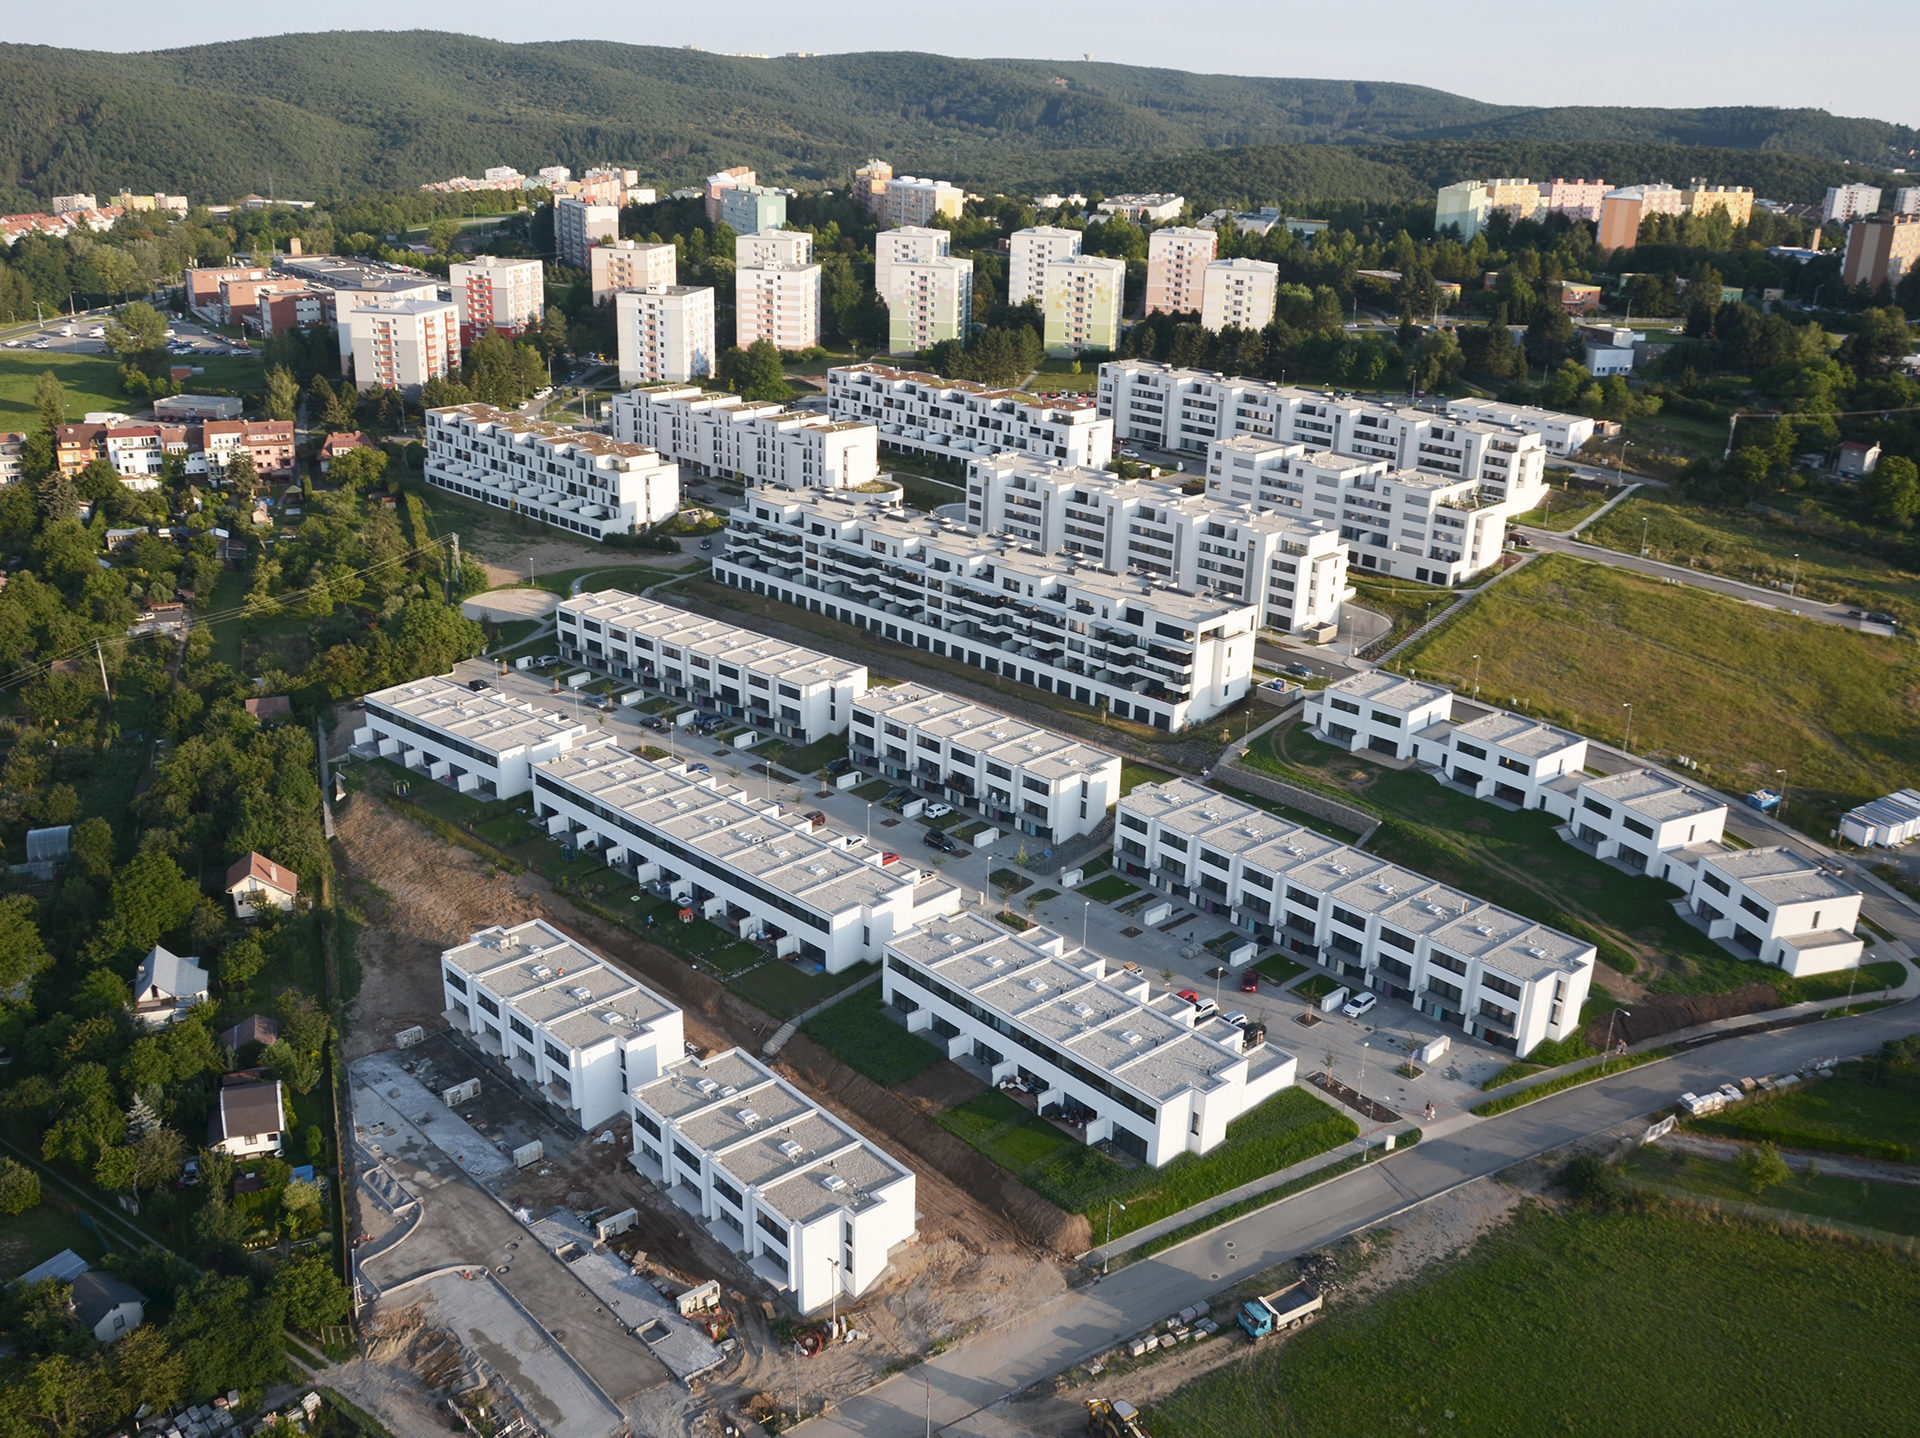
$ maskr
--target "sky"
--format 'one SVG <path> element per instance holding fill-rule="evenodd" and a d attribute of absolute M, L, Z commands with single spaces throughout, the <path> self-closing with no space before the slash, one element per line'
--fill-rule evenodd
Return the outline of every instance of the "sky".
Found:
<path fill-rule="evenodd" d="M 584 38 L 740 52 L 919 50 L 962 56 L 1101 60 L 1204 72 L 1417 83 L 1505 105 L 1804 106 L 1920 127 L 1920 85 L 1913 80 L 1912 57 L 1920 51 L 1920 6 L 1909 0 L 1849 0 L 1844 28 L 1798 0 L 1613 0 L 1605 6 L 1552 6 L 1533 0 L 1482 0 L 1472 5 L 1442 5 L 1430 0 L 1373 0 L 1364 6 L 1283 4 L 1275 0 L 1099 0 L 1067 6 L 1008 0 L 885 7 L 862 3 L 799 7 L 788 0 L 733 0 L 724 6 L 568 7 L 591 15 L 565 19 L 525 0 L 469 0 L 456 10 L 415 0 L 332 0 L 313 20 L 328 29 L 447 29 L 509 41 Z M 198 0 L 190 6 L 155 6 L 148 0 L 94 0 L 85 6 L 15 6 L 0 40 L 85 48 L 149 50 L 281 32 L 259 0 Z"/>

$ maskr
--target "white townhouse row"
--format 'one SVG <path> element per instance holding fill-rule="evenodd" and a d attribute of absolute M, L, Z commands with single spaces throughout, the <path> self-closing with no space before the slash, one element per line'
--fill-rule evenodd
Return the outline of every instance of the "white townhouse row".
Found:
<path fill-rule="evenodd" d="M 1536 505 L 1545 482 L 1544 412 L 1512 411 L 1518 418 L 1515 425 L 1452 417 L 1426 409 L 1379 403 L 1139 360 L 1117 360 L 1102 364 L 1097 394 L 1099 413 L 1113 421 L 1115 436 L 1173 450 L 1204 452 L 1214 442 L 1244 435 L 1349 456 L 1386 460 L 1392 469 L 1411 469 L 1477 484 L 1487 501 L 1517 500 L 1520 511 Z"/>
<path fill-rule="evenodd" d="M 613 396 L 610 408 L 612 435 L 620 442 L 645 446 L 698 472 L 742 480 L 748 487 L 855 489 L 878 481 L 878 431 L 869 423 L 833 420 L 819 414 L 685 385 L 661 384 L 627 390 Z"/>
<path fill-rule="evenodd" d="M 1852 809 L 1842 816 L 1839 827 L 1840 837 L 1855 845 L 1894 848 L 1920 837 L 1920 790 L 1905 789 Z"/>
<path fill-rule="evenodd" d="M 1602 858 L 1688 889 L 1700 853 L 1722 842 L 1728 810 L 1725 803 L 1678 780 L 1648 769 L 1632 769 L 1604 776 L 1589 776 L 1576 771 L 1543 786 L 1536 805 L 1562 821 L 1561 836 Z"/>
<path fill-rule="evenodd" d="M 629 1093 L 634 1145 L 628 1162 L 778 1290 L 789 1292 L 801 1313 L 813 1313 L 839 1298 L 856 1299 L 884 1278 L 893 1254 L 917 1233 L 915 1173 L 738 1047 L 705 1058 L 686 1058 Z"/>
<path fill-rule="evenodd" d="M 603 434 L 568 428 L 476 402 L 427 411 L 425 477 L 429 483 L 476 501 L 596 539 L 636 532 L 672 519 L 680 508 L 679 468 L 652 448 L 616 441 Z"/>
<path fill-rule="evenodd" d="M 430 676 L 370 693 L 364 698 L 364 721 L 354 732 L 353 743 L 483 799 L 504 799 L 524 793 L 531 787 L 533 767 L 568 750 L 585 737 L 588 727 L 572 717 L 489 691 L 476 692 L 446 676 Z"/>
<path fill-rule="evenodd" d="M 510 1072 L 584 1130 L 627 1116 L 629 1089 L 658 1077 L 665 1067 L 684 1058 L 682 1011 L 545 921 L 536 918 L 513 926 L 491 926 L 441 954 L 445 1008 L 452 1024 L 472 1036 L 484 1052 L 501 1057 Z"/>
<path fill-rule="evenodd" d="M 1145 572 L 1187 592 L 1214 591 L 1255 606 L 1259 627 L 1317 638 L 1332 636 L 1349 597 L 1347 548 L 1333 523 L 1208 496 L 1183 496 L 1162 482 L 1124 479 L 1107 471 L 1028 459 L 1011 453 L 973 462 L 968 473 L 967 524 L 986 533 L 1010 535 L 1045 552 L 1078 554 L 1112 573 Z"/>
<path fill-rule="evenodd" d="M 977 914 L 967 913 L 896 938 L 887 948 L 881 988 L 886 1002 L 908 1014 L 908 1027 L 956 1059 L 970 1059 L 988 1069 L 993 1083 L 1022 1078 L 1033 1086 L 1038 1109 L 1079 1117 L 1088 1145 L 1106 1142 L 1135 1159 L 1159 1168 L 1184 1153 L 1205 1154 L 1226 1139 L 1229 1124 L 1296 1081 L 1296 1057 L 1265 1042 L 1263 1030 L 1208 1015 L 1170 991 L 1153 997 L 1146 977 L 1107 972 L 1105 959 L 1085 949 L 1069 950 L 1061 937 L 1043 928 L 1016 935 Z"/>
<path fill-rule="evenodd" d="M 855 700 L 868 689 L 867 666 L 815 651 L 616 589 L 568 596 L 556 608 L 556 645 L 563 658 L 672 697 L 719 710 L 802 745 L 846 729 Z"/>
<path fill-rule="evenodd" d="M 805 814 L 744 792 L 680 763 L 654 763 L 606 741 L 561 755 L 535 769 L 533 791 L 535 818 L 549 833 L 602 857 L 610 866 L 675 898 L 688 912 L 770 946 L 780 957 L 795 956 L 837 973 L 858 962 L 875 962 L 891 936 L 960 907 L 961 891 L 855 836 L 815 827 Z"/>
<path fill-rule="evenodd" d="M 1700 855 L 1685 902 L 1690 913 L 1705 926 L 1709 935 L 1739 956 L 1778 967 L 1796 978 L 1858 966 L 1865 944 L 1855 931 L 1860 919 L 1861 893 L 1828 870 L 1789 849 L 1771 846 L 1737 850 L 1712 848 Z"/>
<path fill-rule="evenodd" d="M 1392 466 L 1390 462 L 1312 450 L 1306 445 L 1243 435 L 1210 444 L 1206 466 L 1207 497 L 1213 502 L 1246 506 L 1332 527 L 1348 550 L 1349 567 L 1435 585 L 1455 585 L 1498 563 L 1505 544 L 1507 518 L 1527 506 L 1523 497 L 1490 502 L 1477 482 Z"/>
<path fill-rule="evenodd" d="M 915 683 L 869 689 L 854 701 L 848 755 L 858 765 L 981 816 L 1003 829 L 1017 830 L 1051 845 L 1094 829 L 1120 794 L 1122 764 L 1118 756 L 989 708 Z"/>
<path fill-rule="evenodd" d="M 1427 1016 L 1523 1056 L 1542 1041 L 1562 1039 L 1577 1031 L 1595 960 L 1595 946 L 1183 779 L 1137 788 L 1117 805 L 1115 868 L 1261 939 L 1279 942 L 1354 983 L 1412 1002 Z"/>
<path fill-rule="evenodd" d="M 875 424 L 882 446 L 965 461 L 1010 451 L 1036 458 L 1102 469 L 1112 458 L 1114 429 L 1091 401 L 1077 398 L 1042 399 L 1023 393 L 874 363 L 833 367 L 827 376 L 830 411 L 837 420 Z"/>
<path fill-rule="evenodd" d="M 1589 417 L 1556 412 L 1529 406 L 1507 404 L 1496 400 L 1464 398 L 1447 401 L 1447 414 L 1457 419 L 1484 423 L 1540 435 L 1547 454 L 1558 457 L 1575 456 L 1596 433 L 1596 421 Z"/>
<path fill-rule="evenodd" d="M 712 563 L 716 580 L 864 628 L 870 635 L 956 660 L 1152 727 L 1174 731 L 1218 713 L 1244 697 L 1251 686 L 1255 611 L 1251 606 L 1219 597 L 1188 595 L 1147 578 L 1110 575 L 1070 555 L 1044 556 L 1006 536 L 978 535 L 941 518 L 830 493 L 784 502 L 776 495 L 757 491 L 730 513 L 724 551 Z"/>

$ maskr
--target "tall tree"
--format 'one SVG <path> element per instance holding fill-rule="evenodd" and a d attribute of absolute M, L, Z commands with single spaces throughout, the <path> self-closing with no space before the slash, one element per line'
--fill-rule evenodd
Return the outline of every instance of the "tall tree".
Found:
<path fill-rule="evenodd" d="M 264 377 L 264 407 L 269 418 L 281 421 L 294 420 L 299 397 L 299 386 L 292 372 L 285 367 L 276 365 L 266 369 Z"/>

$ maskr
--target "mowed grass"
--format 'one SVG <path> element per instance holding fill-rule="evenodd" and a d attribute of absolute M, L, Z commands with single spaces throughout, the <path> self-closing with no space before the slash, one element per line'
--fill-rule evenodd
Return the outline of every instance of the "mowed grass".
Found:
<path fill-rule="evenodd" d="M 31 431 L 38 416 L 33 397 L 40 374 L 51 370 L 65 388 L 69 421 L 77 422 L 89 411 L 135 412 L 149 409 L 150 402 L 129 398 L 119 385 L 118 362 L 109 356 L 65 352 L 0 349 L 0 430 Z M 210 355 L 204 358 L 182 359 L 181 363 L 203 368 L 204 374 L 192 376 L 186 387 L 190 392 L 244 392 L 261 388 L 261 371 L 257 359 Z"/>
<path fill-rule="evenodd" d="M 944 1058 L 941 1051 L 885 1016 L 880 985 L 874 984 L 861 989 L 808 1020 L 802 1030 L 844 1062 L 883 1086 L 892 1087 L 905 1082 Z"/>
<path fill-rule="evenodd" d="M 1769 1187 L 1756 1197 L 1738 1161 L 1711 1158 L 1651 1145 L 1634 1153 L 1623 1166 L 1626 1175 L 1706 1200 L 1760 1204 L 1791 1216 L 1853 1224 L 1892 1233 L 1920 1237 L 1920 1185 L 1796 1171 L 1787 1182 Z"/>
<path fill-rule="evenodd" d="M 1787 822 L 1824 837 L 1845 809 L 1920 780 L 1920 668 L 1911 642 L 1864 635 L 1564 556 L 1546 556 L 1500 582 L 1400 657 L 1406 670 L 1461 687 L 1471 687 L 1479 658 L 1482 699 L 1533 713 L 1605 741 L 1619 742 L 1629 701 L 1637 751 L 1693 755 L 1702 780 L 1734 794 L 1780 782 L 1774 771 L 1787 770 Z"/>
<path fill-rule="evenodd" d="M 1609 496 L 1602 490 L 1562 490 L 1556 487 L 1550 491 L 1546 501 L 1541 508 L 1514 516 L 1511 524 L 1556 532 L 1566 532 L 1604 506 Z"/>
<path fill-rule="evenodd" d="M 1920 1403 L 1920 1368 L 1911 1361 L 1913 1314 L 1920 1303 L 1920 1259 L 1905 1251 L 1719 1221 L 1681 1211 L 1618 1215 L 1530 1210 L 1484 1239 L 1469 1252 L 1362 1304 L 1343 1301 L 1313 1327 L 1281 1346 L 1267 1346 L 1176 1393 L 1146 1415 L 1155 1438 L 1308 1438 L 1374 1434 L 1689 1434 L 1898 1433 L 1911 1431 Z"/>
<path fill-rule="evenodd" d="M 1117 874 L 1108 874 L 1091 882 L 1082 884 L 1076 892 L 1084 898 L 1103 903 L 1115 903 L 1139 891 L 1136 886 Z"/>
<path fill-rule="evenodd" d="M 1865 1065 L 1847 1064 L 1833 1078 L 1812 1081 L 1779 1094 L 1749 1100 L 1718 1115 L 1689 1121 L 1688 1127 L 1703 1134 L 1755 1141 L 1769 1141 L 1783 1147 L 1913 1162 L 1920 1151 L 1920 1090 L 1904 1086 L 1884 1086 L 1868 1081 Z"/>

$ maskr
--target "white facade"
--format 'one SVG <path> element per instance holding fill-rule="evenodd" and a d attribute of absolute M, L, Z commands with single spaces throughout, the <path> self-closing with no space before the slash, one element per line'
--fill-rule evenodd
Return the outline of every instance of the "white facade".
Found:
<path fill-rule="evenodd" d="M 946 340 L 967 340 L 973 315 L 973 264 L 971 259 L 947 256 L 921 261 L 897 261 L 888 268 L 887 289 L 882 293 L 889 312 L 889 353 L 914 353 Z"/>
<path fill-rule="evenodd" d="M 736 264 L 741 270 L 773 265 L 805 265 L 812 262 L 813 237 L 809 231 L 786 229 L 741 233 L 736 238 Z"/>
<path fill-rule="evenodd" d="M 818 264 L 773 264 L 736 270 L 736 345 L 744 349 L 763 339 L 783 351 L 807 350 L 819 345 L 822 284 L 822 270 Z"/>
<path fill-rule="evenodd" d="M 1260 331 L 1271 323 L 1275 312 L 1278 282 L 1278 265 L 1242 257 L 1210 262 L 1203 271 L 1201 325 L 1214 333 L 1230 327 Z"/>
<path fill-rule="evenodd" d="M 869 689 L 854 700 L 848 753 L 857 764 L 983 817 L 1003 830 L 1015 830 L 1052 844 L 1093 830 L 1120 795 L 1120 757 L 999 712 L 923 686 L 910 683 Z"/>
<path fill-rule="evenodd" d="M 485 1052 L 501 1057 L 512 1074 L 581 1128 L 589 1131 L 628 1113 L 628 1090 L 657 1078 L 668 1065 L 684 1059 L 682 1011 L 543 920 L 535 919 L 510 927 L 492 926 L 440 955 L 445 1009 L 451 1024 L 471 1035 Z"/>
<path fill-rule="evenodd" d="M 587 726 L 573 718 L 489 691 L 475 692 L 447 677 L 431 676 L 367 694 L 364 703 L 364 722 L 353 734 L 354 743 L 461 790 L 485 798 L 508 798 L 528 791 L 534 766 L 568 750 L 585 737 Z"/>
<path fill-rule="evenodd" d="M 1478 422 L 1520 432 L 1540 435 L 1546 453 L 1555 456 L 1576 455 L 1594 435 L 1596 422 L 1588 417 L 1555 412 L 1528 406 L 1503 404 L 1497 400 L 1451 399 L 1447 405 L 1447 414 L 1455 419 Z"/>
<path fill-rule="evenodd" d="M 677 285 L 677 248 L 672 243 L 648 243 L 625 239 L 614 239 L 593 246 L 589 253 L 592 298 L 596 304 L 609 302 L 618 290 Z"/>
<path fill-rule="evenodd" d="M 208 1147 L 242 1159 L 281 1154 L 285 1108 L 282 1082 L 276 1079 L 262 1082 L 222 1084 L 209 1122 Z"/>
<path fill-rule="evenodd" d="M 1101 215 L 1109 217 L 1119 216 L 1136 222 L 1164 223 L 1178 219 L 1187 205 L 1184 196 L 1167 193 L 1139 194 L 1130 193 L 1106 197 L 1099 201 L 1096 208 Z"/>
<path fill-rule="evenodd" d="M 1881 188 L 1856 182 L 1855 184 L 1827 188 L 1822 207 L 1822 219 L 1827 222 L 1845 222 L 1877 213 L 1882 196 Z"/>
<path fill-rule="evenodd" d="M 376 309 L 383 305 L 411 300 L 434 302 L 438 299 L 439 285 L 430 277 L 413 278 L 393 277 L 376 280 L 360 276 L 357 271 L 341 277 L 344 282 L 335 286 L 335 317 L 341 375 L 347 374 L 355 356 L 356 331 L 361 322 L 358 312 L 363 308 Z M 232 415 L 222 418 L 239 418 L 238 412 Z M 458 317 L 456 312 L 455 323 L 457 333 Z"/>
<path fill-rule="evenodd" d="M 1897 847 L 1920 837 L 1920 791 L 1906 789 L 1857 807 L 1843 815 L 1840 822 L 1840 837 L 1846 841 L 1861 846 Z"/>
<path fill-rule="evenodd" d="M 1564 821 L 1560 836 L 1600 857 L 1686 888 L 1696 856 L 1692 851 L 1722 841 L 1728 806 L 1704 792 L 1652 770 L 1632 769 L 1605 776 L 1587 776 L 1575 770 L 1543 789 L 1537 805 Z"/>
<path fill-rule="evenodd" d="M 964 207 L 965 191 L 945 181 L 911 175 L 887 179 L 877 198 L 878 223 L 892 227 L 926 225 L 936 217 L 959 217 Z"/>
<path fill-rule="evenodd" d="M 896 264 L 921 264 L 951 255 L 951 234 L 948 230 L 915 226 L 903 227 L 878 231 L 875 238 L 875 290 L 884 302 L 889 292 L 891 268 Z"/>
<path fill-rule="evenodd" d="M 724 583 L 800 605 L 867 630 L 871 636 L 942 655 L 1146 725 L 1175 731 L 1213 715 L 1247 695 L 1251 682 L 1255 610 L 1216 596 L 1188 596 L 1146 580 L 1106 574 L 1065 555 L 1043 557 L 1006 536 L 975 535 L 944 520 L 835 494 L 787 501 L 762 490 L 730 513 L 724 553 L 713 561 L 714 577 Z"/>
<path fill-rule="evenodd" d="M 755 1273 L 792 1296 L 802 1314 L 825 1308 L 838 1296 L 853 1300 L 885 1276 L 891 1253 L 917 1232 L 914 1173 L 737 1047 L 704 1059 L 686 1058 L 653 1082 L 635 1086 L 629 1097 L 634 1139 L 629 1163 L 697 1217 L 722 1244 L 746 1256 Z"/>
<path fill-rule="evenodd" d="M 1218 237 L 1214 230 L 1175 226 L 1154 230 L 1149 237 L 1149 246 L 1145 313 L 1199 314 L 1203 306 L 1206 270 L 1217 254 Z"/>
<path fill-rule="evenodd" d="M 565 659 L 756 725 L 802 745 L 847 728 L 855 700 L 868 688 L 867 666 L 742 629 L 659 602 L 611 589 L 570 596 L 556 609 L 557 645 Z"/>
<path fill-rule="evenodd" d="M 1042 304 L 1045 346 L 1049 354 L 1068 357 L 1091 349 L 1110 353 L 1118 351 L 1121 321 L 1125 303 L 1126 262 L 1118 259 L 1084 255 L 1054 260 L 1045 266 Z"/>
<path fill-rule="evenodd" d="M 1049 226 L 1037 226 L 1014 231 L 1009 240 L 1008 263 L 1008 305 L 1018 306 L 1030 301 L 1043 301 L 1046 266 L 1056 260 L 1075 258 L 1082 253 L 1082 231 Z"/>
<path fill-rule="evenodd" d="M 747 401 L 736 395 L 707 391 L 695 386 L 655 385 L 624 391 L 610 401 L 611 427 L 615 440 L 650 447 L 665 457 L 709 474 L 740 478 L 750 487 L 769 485 L 781 488 L 858 488 L 878 481 L 877 430 L 869 423 L 833 420 L 812 412 L 789 410 L 775 403 Z"/>
<path fill-rule="evenodd" d="M 1920 187 L 1909 186 L 1896 189 L 1892 206 L 1892 213 L 1897 216 L 1909 216 L 1920 215 Z"/>
<path fill-rule="evenodd" d="M 555 758 L 534 771 L 533 806 L 536 822 L 581 850 L 599 853 L 609 865 L 672 897 L 691 913 L 785 956 L 838 973 L 856 963 L 876 961 L 890 937 L 960 906 L 961 890 L 870 846 L 859 837 L 813 827 L 805 815 L 687 769 L 682 763 L 653 763 L 605 741 Z"/>
<path fill-rule="evenodd" d="M 1117 805 L 1115 868 L 1263 940 L 1272 939 L 1350 981 L 1414 1003 L 1427 1016 L 1524 1055 L 1540 1042 L 1577 1033 L 1596 955 L 1594 946 L 1183 779 L 1137 788 Z"/>
<path fill-rule="evenodd" d="M 836 419 L 875 425 L 882 446 L 968 461 L 1005 452 L 1099 469 L 1112 459 L 1113 427 L 1089 400 L 1074 398 L 1042 400 L 1020 391 L 1002 389 L 879 364 L 838 365 L 827 373 L 830 411 Z"/>
<path fill-rule="evenodd" d="M 351 312 L 350 329 L 355 383 L 359 389 L 390 388 L 414 394 L 430 379 L 444 378 L 459 365 L 461 353 L 459 314 L 454 304 L 437 300 L 411 299 L 359 306 Z"/>
<path fill-rule="evenodd" d="M 425 479 L 453 493 L 595 539 L 646 529 L 672 518 L 680 507 L 679 468 L 652 448 L 615 441 L 601 433 L 576 430 L 477 403 L 427 411 Z"/>
<path fill-rule="evenodd" d="M 590 251 L 595 245 L 618 238 L 619 208 L 613 205 L 600 204 L 569 197 L 559 197 L 552 203 L 556 253 L 559 262 L 581 270 L 590 270 Z"/>
<path fill-rule="evenodd" d="M 1226 1139 L 1229 1124 L 1295 1082 L 1296 1058 L 1219 1017 L 1200 1018 L 1196 1007 L 1170 991 L 1153 997 L 1148 979 L 1123 972 L 1108 976 L 1105 959 L 1084 949 L 1070 951 L 1059 936 L 1043 928 L 1016 935 L 984 917 L 966 914 L 898 938 L 888 947 L 881 985 L 888 1004 L 908 1010 L 908 1027 L 956 1058 L 967 1057 L 987 1066 L 995 1083 L 1023 1077 L 1035 1083 L 1037 1107 L 1044 1111 L 1058 1104 L 1082 1114 L 1086 1143 L 1110 1142 L 1120 1151 L 1157 1168 L 1186 1153 L 1205 1153 Z"/>
<path fill-rule="evenodd" d="M 1858 966 L 1865 944 L 1856 934 L 1862 894 L 1837 876 L 1786 848 L 1775 846 L 1737 850 L 1714 850 L 1699 856 L 1686 902 L 1690 913 L 1706 925 L 1708 934 L 1738 956 L 1777 966 L 1796 978 Z"/>
<path fill-rule="evenodd" d="M 1499 800 L 1523 809 L 1545 808 L 1545 786 L 1553 780 L 1583 772 L 1589 743 L 1584 736 L 1498 709 L 1464 722 L 1437 721 L 1413 733 L 1413 759 L 1436 767 L 1441 777 L 1471 792 L 1477 798 Z"/>
<path fill-rule="evenodd" d="M 624 385 L 662 382 L 681 382 L 713 374 L 716 361 L 714 292 L 711 288 L 674 285 L 653 285 L 618 291 L 615 295 L 619 380 Z"/>
<path fill-rule="evenodd" d="M 469 343 L 497 329 L 513 334 L 539 327 L 544 315 L 543 265 L 536 259 L 515 260 L 488 255 L 453 263 L 448 274 L 463 341 Z"/>
<path fill-rule="evenodd" d="M 1451 712 L 1453 692 L 1445 687 L 1404 678 L 1383 670 L 1369 670 L 1353 674 L 1319 691 L 1306 694 L 1303 720 L 1320 739 L 1353 752 L 1369 751 L 1403 759 L 1415 759 L 1414 734 L 1448 718 Z"/>

